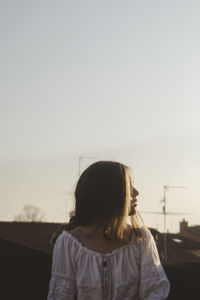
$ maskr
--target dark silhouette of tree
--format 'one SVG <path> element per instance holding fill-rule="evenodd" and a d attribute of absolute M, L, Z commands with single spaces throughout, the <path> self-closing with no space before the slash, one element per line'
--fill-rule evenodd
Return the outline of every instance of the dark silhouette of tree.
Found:
<path fill-rule="evenodd" d="M 30 204 L 28 204 L 23 207 L 23 212 L 15 216 L 14 220 L 20 222 L 39 222 L 43 221 L 44 217 L 44 214 L 45 213 L 41 212 L 40 208 L 37 207 Z"/>

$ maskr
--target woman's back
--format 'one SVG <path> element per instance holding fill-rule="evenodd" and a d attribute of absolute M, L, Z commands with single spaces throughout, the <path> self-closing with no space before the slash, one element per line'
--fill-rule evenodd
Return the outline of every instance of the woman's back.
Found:
<path fill-rule="evenodd" d="M 58 238 L 54 250 L 54 256 L 52 268 L 52 277 L 51 279 L 48 300 L 81 299 L 109 300 L 114 299 L 116 300 L 127 299 L 166 299 L 169 291 L 169 283 L 164 272 L 159 259 L 153 238 L 148 229 L 143 228 L 142 233 L 143 238 L 141 242 L 138 242 L 133 232 L 131 240 L 122 242 L 120 244 L 109 241 L 102 242 L 100 233 L 93 237 L 93 242 L 88 242 L 89 238 L 86 236 L 89 232 L 86 228 L 78 227 L 70 232 L 64 231 Z"/>

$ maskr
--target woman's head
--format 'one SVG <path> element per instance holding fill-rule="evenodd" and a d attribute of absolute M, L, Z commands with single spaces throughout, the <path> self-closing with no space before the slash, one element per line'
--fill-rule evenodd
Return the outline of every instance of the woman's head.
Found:
<path fill-rule="evenodd" d="M 108 161 L 99 161 L 89 166 L 81 175 L 77 183 L 75 191 L 75 217 L 77 225 L 82 225 L 101 224 L 105 227 L 105 232 L 116 235 L 118 238 L 122 237 L 124 228 L 129 214 L 134 214 L 133 201 L 131 206 L 131 198 L 135 202 L 135 198 L 138 193 L 132 186 L 131 173 L 128 167 L 118 162 Z"/>
<path fill-rule="evenodd" d="M 133 187 L 132 172 L 127 166 L 118 162 L 108 161 L 99 161 L 89 166 L 81 175 L 77 183 L 75 191 L 75 209 L 70 219 L 69 223 L 65 224 L 55 232 L 51 240 L 53 246 L 59 234 L 64 230 L 71 230 L 80 225 L 88 225 L 103 226 L 103 230 L 105 238 L 118 239 L 122 239 L 124 236 L 124 230 L 127 224 L 127 219 L 130 215 L 130 221 L 138 239 L 141 240 L 140 223 L 142 220 L 135 208 L 137 199 L 135 198 L 138 194 L 137 190 Z"/>

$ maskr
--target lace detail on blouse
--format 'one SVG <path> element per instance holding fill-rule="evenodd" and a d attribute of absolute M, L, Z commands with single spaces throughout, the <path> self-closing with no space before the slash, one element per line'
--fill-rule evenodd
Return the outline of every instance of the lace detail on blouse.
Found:
<path fill-rule="evenodd" d="M 78 299 L 84 300 L 93 299 L 102 299 L 102 293 L 100 289 L 98 288 L 91 288 L 90 286 L 82 285 L 80 287 L 79 285 L 78 294 Z"/>
<path fill-rule="evenodd" d="M 64 277 L 64 276 L 59 275 L 55 274 L 56 275 L 53 275 L 51 279 L 49 292 L 49 296 L 53 297 L 59 296 L 57 295 L 64 296 L 69 295 L 74 296 L 74 293 L 76 289 L 76 281 L 73 279 Z"/>
<path fill-rule="evenodd" d="M 132 281 L 121 287 L 116 287 L 114 294 L 112 299 L 117 299 L 121 300 L 121 299 L 125 300 L 134 299 L 136 300 L 137 299 L 136 297 L 138 293 L 138 281 Z"/>
<path fill-rule="evenodd" d="M 163 278 L 165 277 L 165 273 L 161 264 L 155 264 L 152 263 L 144 265 L 142 267 L 141 277 L 141 280 L 145 280 L 150 278 L 156 281 L 156 280 L 161 278 L 162 276 Z"/>

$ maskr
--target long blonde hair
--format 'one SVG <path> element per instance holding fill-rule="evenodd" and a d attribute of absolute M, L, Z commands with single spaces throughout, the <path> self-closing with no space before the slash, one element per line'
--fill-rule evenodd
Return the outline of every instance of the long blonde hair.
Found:
<path fill-rule="evenodd" d="M 87 168 L 81 175 L 77 183 L 75 191 L 75 208 L 73 216 L 72 215 L 68 223 L 63 225 L 61 229 L 54 235 L 53 240 L 54 243 L 59 233 L 64 230 L 68 230 L 69 231 L 80 225 L 84 226 L 98 223 L 101 227 L 103 224 L 103 232 L 106 239 L 118 240 L 123 239 L 127 223 L 128 218 L 130 218 L 130 222 L 138 240 L 141 239 L 141 233 L 140 228 L 142 220 L 137 210 L 134 215 L 130 216 L 129 215 L 131 203 L 131 197 L 130 170 L 127 166 L 119 162 L 107 161 L 98 161 Z"/>

